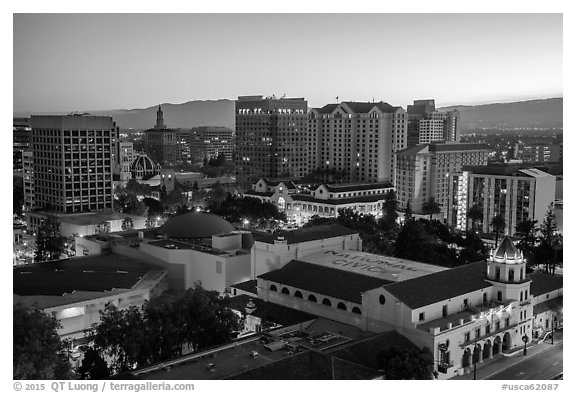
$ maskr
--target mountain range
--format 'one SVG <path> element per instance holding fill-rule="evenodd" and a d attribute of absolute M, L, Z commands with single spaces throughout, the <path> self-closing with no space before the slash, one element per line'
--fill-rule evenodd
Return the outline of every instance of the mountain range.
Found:
<path fill-rule="evenodd" d="M 507 103 L 499 103 L 480 105 L 461 105 L 439 108 L 438 111 L 446 111 L 456 109 L 460 110 L 460 126 L 463 133 L 476 129 L 485 128 L 557 128 L 563 126 L 563 98 L 551 98 Z M 191 101 L 180 104 L 165 103 L 161 105 L 166 126 L 170 128 L 182 128 L 186 129 L 199 126 L 221 126 L 235 128 L 234 100 L 222 99 L 220 100 Z M 149 108 L 128 110 L 124 109 L 101 111 L 90 111 L 91 114 L 112 116 L 118 126 L 122 129 L 148 129 L 154 126 L 156 119 L 157 105 Z M 14 114 L 14 116 L 25 116 L 30 114 Z"/>

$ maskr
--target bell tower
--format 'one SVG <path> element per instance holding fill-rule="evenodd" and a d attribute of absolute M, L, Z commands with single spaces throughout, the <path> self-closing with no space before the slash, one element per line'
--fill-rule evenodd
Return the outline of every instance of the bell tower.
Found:
<path fill-rule="evenodd" d="M 157 115 L 156 124 L 154 128 L 157 129 L 163 129 L 165 128 L 163 116 L 163 114 L 160 104 L 158 108 Z"/>

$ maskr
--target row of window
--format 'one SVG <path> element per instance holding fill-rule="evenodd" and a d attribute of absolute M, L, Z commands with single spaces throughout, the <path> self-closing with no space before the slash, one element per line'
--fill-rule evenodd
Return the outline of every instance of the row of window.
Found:
<path fill-rule="evenodd" d="M 336 308 L 344 311 L 348 311 L 346 304 L 343 302 L 337 302 Z M 318 300 L 315 295 L 311 294 L 306 299 L 311 302 L 318 303 Z M 332 307 L 332 303 L 330 299 L 324 298 L 321 304 Z M 294 297 L 303 299 L 303 295 L 301 291 L 297 290 L 294 293 Z M 359 307 L 354 306 L 350 311 L 357 314 L 361 314 L 361 311 Z M 282 287 L 281 293 L 286 295 L 290 295 L 290 291 L 287 287 Z M 277 286 L 273 284 L 269 286 L 269 290 L 274 292 L 278 292 Z"/>

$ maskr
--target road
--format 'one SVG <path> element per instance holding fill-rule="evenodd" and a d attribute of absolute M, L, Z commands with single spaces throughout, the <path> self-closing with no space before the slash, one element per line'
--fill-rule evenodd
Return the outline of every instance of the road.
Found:
<path fill-rule="evenodd" d="M 548 380 L 557 375 L 563 372 L 563 343 L 559 343 L 542 352 L 528 358 L 497 373 L 492 375 L 484 379 L 495 380 Z"/>

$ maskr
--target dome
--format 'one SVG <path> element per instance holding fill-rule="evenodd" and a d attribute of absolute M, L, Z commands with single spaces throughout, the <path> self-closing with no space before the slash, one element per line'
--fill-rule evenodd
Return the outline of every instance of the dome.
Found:
<path fill-rule="evenodd" d="M 225 234 L 232 232 L 235 228 L 229 222 L 214 214 L 201 212 L 190 212 L 170 218 L 159 230 L 170 238 L 179 239 L 194 239 L 211 237 L 212 235 Z"/>
<path fill-rule="evenodd" d="M 500 260 L 505 261 L 503 262 L 508 263 L 511 261 L 515 262 L 522 261 L 523 257 L 522 253 L 517 248 L 513 243 L 510 237 L 506 236 L 503 240 L 499 247 L 498 247 L 494 253 L 494 258 Z"/>
<path fill-rule="evenodd" d="M 160 173 L 161 167 L 157 164 L 146 154 L 140 154 L 134 161 L 131 166 L 131 171 L 133 179 L 142 180 L 147 180 Z"/>

